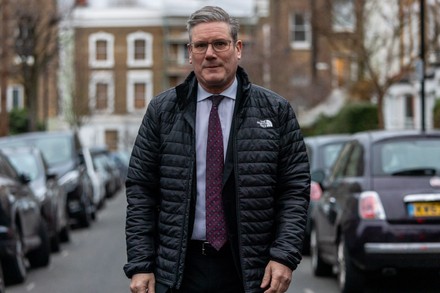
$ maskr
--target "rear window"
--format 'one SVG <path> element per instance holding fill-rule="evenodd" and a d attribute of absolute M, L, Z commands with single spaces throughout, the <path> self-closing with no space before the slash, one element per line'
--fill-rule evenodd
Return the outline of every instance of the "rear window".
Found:
<path fill-rule="evenodd" d="M 420 138 L 417 137 L 399 140 L 392 140 L 379 143 L 373 146 L 373 175 L 410 176 L 431 176 L 436 174 L 440 174 L 440 139 L 436 138 Z"/>

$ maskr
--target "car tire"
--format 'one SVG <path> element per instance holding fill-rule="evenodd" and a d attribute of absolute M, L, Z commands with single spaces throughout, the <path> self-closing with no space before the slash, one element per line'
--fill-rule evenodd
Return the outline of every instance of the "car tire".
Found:
<path fill-rule="evenodd" d="M 346 243 L 344 237 L 341 237 L 337 249 L 337 278 L 339 287 L 342 293 L 359 292 L 359 288 L 363 288 L 364 284 L 364 277 L 361 271 L 353 265 L 353 263 L 348 253 Z"/>
<path fill-rule="evenodd" d="M 30 264 L 32 268 L 44 267 L 48 266 L 50 262 L 50 255 L 51 251 L 49 234 L 48 233 L 47 226 L 44 220 L 41 220 L 39 228 L 39 232 L 38 232 L 41 242 L 40 246 L 36 249 L 29 252 L 27 256 Z"/>
<path fill-rule="evenodd" d="M 310 235 L 310 249 L 312 268 L 313 274 L 316 276 L 330 276 L 332 273 L 332 266 L 324 261 L 321 256 L 320 253 L 317 236 L 317 230 L 312 227 Z"/>
<path fill-rule="evenodd" d="M 57 232 L 51 237 L 50 242 L 51 252 L 59 252 L 61 249 L 60 240 L 60 236 L 58 232 Z"/>
<path fill-rule="evenodd" d="M 91 226 L 92 218 L 92 213 L 91 204 L 88 200 L 84 200 L 82 204 L 82 210 L 81 215 L 79 220 L 80 222 L 80 226 L 84 228 L 87 228 Z"/>
<path fill-rule="evenodd" d="M 9 285 L 23 283 L 25 280 L 27 275 L 26 260 L 24 252 L 24 248 L 22 239 L 20 231 L 16 229 L 14 232 L 15 246 L 14 256 L 5 256 L 2 260 L 2 265 L 4 269 L 4 279 L 6 284 Z"/>
<path fill-rule="evenodd" d="M 65 243 L 69 242 L 70 240 L 70 224 L 67 223 L 66 226 L 63 227 L 59 233 L 59 236 L 60 242 Z"/>

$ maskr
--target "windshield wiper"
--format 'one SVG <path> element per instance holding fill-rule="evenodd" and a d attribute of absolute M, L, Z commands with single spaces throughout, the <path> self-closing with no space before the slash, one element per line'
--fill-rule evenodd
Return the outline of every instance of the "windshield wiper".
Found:
<path fill-rule="evenodd" d="M 436 169 L 434 168 L 416 168 L 412 169 L 404 169 L 396 171 L 390 174 L 393 176 L 432 176 L 436 174 Z"/>

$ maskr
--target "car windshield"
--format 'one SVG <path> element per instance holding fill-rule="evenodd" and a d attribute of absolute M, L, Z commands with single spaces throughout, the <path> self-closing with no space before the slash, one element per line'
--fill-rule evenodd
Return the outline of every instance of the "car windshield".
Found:
<path fill-rule="evenodd" d="M 49 166 L 52 167 L 72 160 L 73 154 L 70 139 L 69 137 L 46 137 L 39 139 L 35 140 L 34 145 L 40 149 Z"/>
<path fill-rule="evenodd" d="M 342 142 L 337 142 L 339 143 L 335 143 L 324 145 L 321 149 L 322 156 L 325 170 L 326 169 L 330 169 L 331 168 L 341 149 L 344 143 Z"/>
<path fill-rule="evenodd" d="M 436 174 L 440 174 L 440 139 L 434 138 L 411 138 L 413 139 L 398 140 L 394 140 L 378 143 L 373 148 L 373 175 L 410 176 L 431 176 Z"/>
<path fill-rule="evenodd" d="M 38 168 L 37 162 L 34 156 L 30 154 L 20 153 L 15 153 L 10 155 L 9 154 L 9 159 L 12 164 L 16 169 L 18 173 L 25 174 L 29 176 L 31 181 L 35 180 L 41 176 L 43 176 L 43 174 L 40 168 Z"/>

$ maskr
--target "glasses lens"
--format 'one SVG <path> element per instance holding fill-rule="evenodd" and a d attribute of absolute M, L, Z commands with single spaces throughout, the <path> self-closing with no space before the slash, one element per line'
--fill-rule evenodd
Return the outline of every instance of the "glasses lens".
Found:
<path fill-rule="evenodd" d="M 227 50 L 229 47 L 230 42 L 224 40 L 213 41 L 212 46 L 213 46 L 215 51 L 219 52 Z"/>
<path fill-rule="evenodd" d="M 209 44 L 206 42 L 197 42 L 192 44 L 193 50 L 196 53 L 202 53 L 206 52 L 207 49 Z"/>
<path fill-rule="evenodd" d="M 222 52 L 228 50 L 230 46 L 231 41 L 225 40 L 216 40 L 210 43 L 208 42 L 199 42 L 189 43 L 192 48 L 193 53 L 204 53 L 208 50 L 209 44 L 211 44 L 214 51 L 217 52 Z"/>

